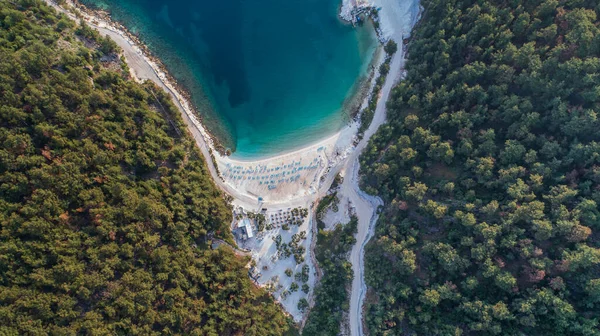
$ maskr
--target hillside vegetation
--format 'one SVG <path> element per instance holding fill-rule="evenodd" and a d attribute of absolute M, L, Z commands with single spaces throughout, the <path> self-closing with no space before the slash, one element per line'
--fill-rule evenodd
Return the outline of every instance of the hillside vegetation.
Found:
<path fill-rule="evenodd" d="M 357 216 L 352 216 L 350 222 L 343 224 L 338 223 L 332 230 L 326 231 L 320 219 L 317 220 L 319 228 L 315 250 L 315 256 L 323 274 L 315 290 L 315 304 L 308 315 L 306 324 L 301 333 L 307 336 L 338 336 L 343 329 L 341 325 L 349 309 L 349 299 L 348 290 L 353 280 L 352 265 L 348 260 L 350 251 L 356 242 L 355 236 L 357 232 L 358 220 Z M 319 203 L 319 207 L 324 204 L 326 210 L 331 204 L 330 198 L 326 197 Z M 334 192 L 333 198 L 337 197 Z"/>
<path fill-rule="evenodd" d="M 380 129 L 361 158 L 364 189 L 382 196 L 387 203 L 366 253 L 366 279 L 368 286 L 366 322 L 371 335 L 599 335 L 600 299 L 600 122 L 597 115 L 600 110 L 600 6 L 597 0 L 526 0 L 522 1 L 422 0 L 425 11 L 408 47 L 407 78 L 394 90 L 389 105 L 389 124 Z"/>
<path fill-rule="evenodd" d="M 230 240 L 231 210 L 211 180 L 201 156 L 169 98 L 151 83 L 141 85 L 130 80 L 127 68 L 115 53 L 116 44 L 84 26 L 74 23 L 39 1 L 30 0 L 0 2 L 0 335 L 283 335 L 288 328 L 288 321 L 270 297 L 251 283 L 244 267 L 248 260 L 240 259 L 227 249 L 210 250 L 206 245 L 209 232 Z"/>

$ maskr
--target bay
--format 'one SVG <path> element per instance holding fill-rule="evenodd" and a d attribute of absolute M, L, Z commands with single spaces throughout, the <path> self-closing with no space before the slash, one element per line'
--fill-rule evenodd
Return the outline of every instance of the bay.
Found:
<path fill-rule="evenodd" d="M 132 33 L 136 34 L 165 65 L 179 84 L 186 88 L 205 125 L 225 146 L 233 150 L 236 158 L 250 159 L 269 156 L 306 145 L 334 133 L 349 121 L 348 104 L 366 76 L 377 42 L 370 27 L 355 28 L 341 22 L 337 16 L 340 0 L 228 0 L 211 1 L 203 0 L 84 0 L 85 5 L 109 11 L 114 19 L 124 24 Z"/>

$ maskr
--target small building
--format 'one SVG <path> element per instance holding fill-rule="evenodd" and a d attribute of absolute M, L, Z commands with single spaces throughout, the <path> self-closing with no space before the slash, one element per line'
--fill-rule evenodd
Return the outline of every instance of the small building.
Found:
<path fill-rule="evenodd" d="M 244 218 L 238 222 L 238 227 L 237 225 L 241 238 L 242 239 L 246 239 L 253 238 L 253 232 L 250 220 L 248 218 Z"/>

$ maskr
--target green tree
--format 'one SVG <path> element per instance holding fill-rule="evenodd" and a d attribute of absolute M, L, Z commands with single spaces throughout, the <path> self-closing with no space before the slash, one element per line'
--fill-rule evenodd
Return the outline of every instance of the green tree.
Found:
<path fill-rule="evenodd" d="M 138 84 L 132 80 L 120 58 L 103 58 L 103 51 L 114 53 L 116 44 L 85 25 L 76 24 L 40 0 L 0 1 L 0 171 L 0 311 L 0 334 L 13 335 L 44 334 L 162 335 L 283 335 L 293 327 L 269 295 L 250 281 L 245 266 L 249 260 L 237 256 L 225 246 L 212 250 L 209 239 L 216 237 L 233 242 L 230 231 L 231 211 L 222 194 L 211 181 L 201 155 L 192 139 L 184 130 L 185 125 L 168 94 L 151 83 Z"/>
<path fill-rule="evenodd" d="M 386 54 L 391 55 L 395 54 L 397 51 L 398 47 L 395 41 L 394 41 L 390 39 L 386 44 L 384 48 Z"/>

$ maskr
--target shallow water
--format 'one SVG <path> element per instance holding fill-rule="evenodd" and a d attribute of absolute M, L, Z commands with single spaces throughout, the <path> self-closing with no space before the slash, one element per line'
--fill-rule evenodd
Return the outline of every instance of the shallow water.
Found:
<path fill-rule="evenodd" d="M 110 11 L 114 19 L 120 21 L 141 38 L 163 62 L 175 78 L 191 93 L 193 102 L 201 114 L 206 127 L 227 146 L 235 150 L 234 156 L 240 158 L 253 158 L 271 155 L 313 142 L 337 131 L 348 121 L 347 111 L 342 108 L 355 91 L 360 78 L 365 75 L 377 43 L 370 28 L 356 29 L 342 23 L 336 18 L 340 0 L 265 0 L 259 1 L 239 0 L 197 1 L 171 0 L 84 0 L 84 4 L 96 6 Z"/>

